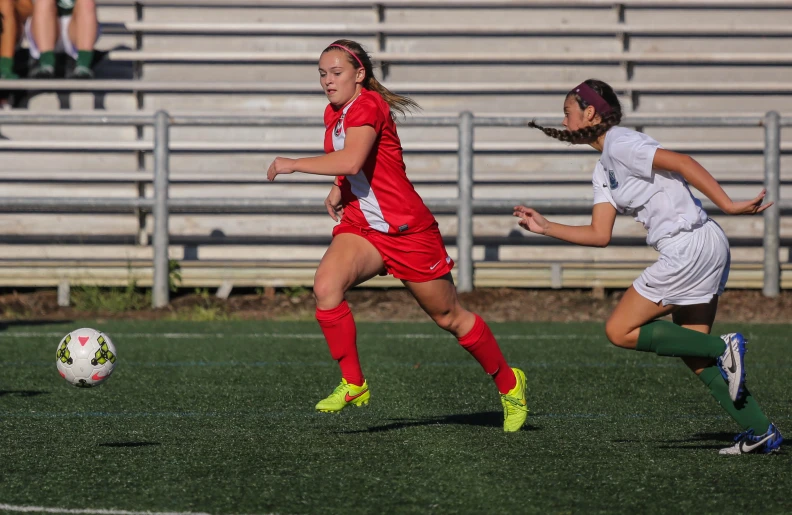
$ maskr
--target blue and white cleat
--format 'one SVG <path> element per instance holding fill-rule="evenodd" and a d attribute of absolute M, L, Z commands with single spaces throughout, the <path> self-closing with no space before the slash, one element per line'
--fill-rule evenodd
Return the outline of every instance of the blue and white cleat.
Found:
<path fill-rule="evenodd" d="M 732 402 L 736 402 L 744 396 L 745 388 L 745 380 L 746 376 L 744 364 L 744 356 L 746 352 L 746 341 L 740 333 L 731 333 L 720 336 L 726 344 L 726 348 L 722 356 L 718 358 L 717 363 L 721 370 L 721 374 L 728 384 L 730 397 Z"/>
<path fill-rule="evenodd" d="M 747 431 L 739 434 L 734 439 L 736 443 L 733 446 L 719 450 L 719 454 L 724 455 L 735 455 L 751 453 L 768 454 L 779 451 L 783 441 L 783 437 L 776 427 L 771 423 L 766 434 L 756 436 L 752 428 Z"/>

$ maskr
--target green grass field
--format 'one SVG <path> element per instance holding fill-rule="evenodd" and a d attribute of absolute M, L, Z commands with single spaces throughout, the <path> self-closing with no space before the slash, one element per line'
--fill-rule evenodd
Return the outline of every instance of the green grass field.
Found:
<path fill-rule="evenodd" d="M 359 324 L 359 350 L 372 392 L 371 405 L 334 415 L 314 413 L 314 403 L 332 391 L 340 376 L 315 322 L 95 322 L 11 326 L 0 331 L 0 511 L 36 506 L 61 509 L 197 512 L 220 514 L 296 513 L 779 513 L 792 511 L 790 451 L 770 456 L 720 457 L 716 450 L 729 444 L 738 429 L 679 360 L 616 349 L 607 343 L 600 324 L 492 324 L 508 360 L 529 376 L 529 425 L 517 434 L 503 434 L 501 405 L 494 384 L 455 340 L 429 323 Z M 790 436 L 792 398 L 790 325 L 741 325 L 751 344 L 747 362 L 749 386 L 771 419 Z M 81 390 L 68 385 L 55 370 L 55 351 L 61 335 L 82 325 L 100 328 L 112 337 L 120 356 L 113 377 L 99 389 Z M 719 331 L 738 329 L 720 325 Z"/>

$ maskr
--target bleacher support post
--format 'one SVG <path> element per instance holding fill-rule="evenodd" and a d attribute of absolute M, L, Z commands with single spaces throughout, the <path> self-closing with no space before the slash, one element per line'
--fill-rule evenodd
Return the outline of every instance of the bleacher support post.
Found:
<path fill-rule="evenodd" d="M 766 197 L 764 202 L 776 202 L 773 206 L 764 211 L 764 237 L 763 241 L 764 257 L 764 270 L 763 295 L 767 297 L 777 297 L 780 292 L 780 260 L 779 256 L 780 234 L 780 207 L 778 203 L 780 199 L 780 116 L 777 111 L 767 112 L 764 119 L 765 136 L 764 165 Z"/>
<path fill-rule="evenodd" d="M 469 292 L 473 290 L 473 260 L 472 256 L 473 238 L 473 211 L 472 206 L 473 192 L 473 151 L 474 129 L 473 116 L 471 112 L 466 111 L 460 114 L 459 130 L 458 164 L 459 168 L 458 185 L 459 191 L 457 242 L 458 264 L 457 291 L 462 292 Z"/>
<path fill-rule="evenodd" d="M 153 218 L 154 225 L 153 232 L 153 281 L 152 304 L 154 308 L 165 307 L 169 302 L 169 286 L 168 282 L 169 268 L 168 250 L 169 244 L 169 217 L 168 198 L 169 176 L 169 116 L 167 112 L 160 110 L 155 114 L 154 139 L 154 195 Z"/>

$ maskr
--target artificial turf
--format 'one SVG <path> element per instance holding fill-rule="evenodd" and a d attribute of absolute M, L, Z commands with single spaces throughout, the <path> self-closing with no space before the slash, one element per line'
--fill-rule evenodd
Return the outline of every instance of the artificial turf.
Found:
<path fill-rule="evenodd" d="M 494 384 L 454 339 L 429 323 L 361 323 L 358 328 L 360 354 L 373 396 L 369 408 L 349 408 L 338 415 L 314 413 L 313 404 L 331 392 L 341 378 L 315 322 L 154 322 L 84 321 L 67 324 L 9 325 L 0 334 L 0 505 L 165 512 L 254 513 L 780 513 L 792 511 L 789 449 L 773 456 L 718 456 L 739 430 L 679 360 L 617 349 L 606 342 L 601 324 L 491 324 L 511 365 L 525 369 L 529 386 L 529 423 L 519 434 L 502 433 L 502 411 Z M 715 330 L 742 330 L 749 339 L 748 384 L 771 420 L 792 437 L 792 397 L 790 329 L 789 325 L 743 325 Z M 55 370 L 55 350 L 62 334 L 86 325 L 109 333 L 119 356 L 112 379 L 98 389 L 82 390 L 68 385 Z"/>

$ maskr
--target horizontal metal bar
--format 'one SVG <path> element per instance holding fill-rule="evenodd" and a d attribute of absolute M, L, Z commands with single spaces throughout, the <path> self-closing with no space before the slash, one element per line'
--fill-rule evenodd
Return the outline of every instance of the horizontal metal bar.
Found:
<path fill-rule="evenodd" d="M 21 114 L 0 112 L 0 124 L 33 125 L 152 125 L 154 116 L 148 114 L 134 115 L 35 114 Z M 196 126 L 286 126 L 290 127 L 321 126 L 323 121 L 316 117 L 284 116 L 253 116 L 207 115 L 171 115 L 170 120 L 171 125 Z M 739 127 L 762 127 L 763 116 L 626 116 L 622 121 L 622 125 L 631 126 L 645 126 L 716 127 L 724 126 Z M 543 115 L 538 117 L 522 116 L 475 116 L 474 121 L 475 126 L 492 127 L 522 127 L 533 121 L 542 126 L 559 126 L 561 117 Z M 399 119 L 399 124 L 406 126 L 457 126 L 459 122 L 458 116 L 426 116 L 416 115 Z M 792 126 L 792 118 L 786 118 L 781 121 L 782 126 Z"/>
<path fill-rule="evenodd" d="M 179 141 L 170 143 L 170 153 L 219 154 L 303 153 L 308 154 L 323 153 L 321 145 L 311 142 L 297 141 L 277 142 L 199 141 Z M 154 145 L 149 141 L 59 141 L 51 142 L 44 140 L 23 141 L 17 140 L 0 140 L 0 151 L 5 150 L 51 152 L 125 152 L 129 151 L 152 152 Z M 523 141 L 484 141 L 474 143 L 474 152 L 481 154 L 528 154 L 532 153 L 555 154 L 594 154 L 595 150 L 587 145 L 567 145 L 548 139 L 539 142 Z M 762 154 L 765 146 L 761 141 L 718 142 L 665 142 L 664 146 L 678 152 L 695 153 L 740 154 Z M 404 144 L 403 153 L 408 154 L 447 154 L 458 153 L 458 143 L 453 141 L 416 141 Z M 792 142 L 782 144 L 780 150 L 784 154 L 792 153 Z"/>
<path fill-rule="evenodd" d="M 229 93 L 252 94 L 311 94 L 318 97 L 324 93 L 316 82 L 242 82 L 238 81 L 218 82 L 197 82 L 126 80 L 67 80 L 5 79 L 0 82 L 0 91 L 74 91 L 99 92 L 188 93 L 218 94 Z M 408 94 L 525 94 L 548 95 L 566 94 L 572 86 L 567 82 L 434 82 L 385 82 L 384 85 L 393 91 Z M 628 81 L 609 83 L 617 93 L 660 93 L 702 95 L 721 94 L 792 93 L 792 84 L 788 82 L 768 81 L 740 82 L 657 82 Z"/>
<path fill-rule="evenodd" d="M 762 127 L 764 116 L 693 116 L 689 117 L 671 116 L 626 116 L 621 120 L 621 125 L 626 126 L 685 127 L 720 127 L 724 126 L 739 127 Z M 559 127 L 561 122 L 561 116 L 551 117 L 541 116 L 537 117 L 517 116 L 475 116 L 474 121 L 475 126 L 490 127 L 520 127 L 527 126 L 530 121 L 542 126 Z M 792 118 L 787 122 L 792 124 Z"/>
<path fill-rule="evenodd" d="M 8 112 L 0 111 L 0 124 L 17 124 L 21 125 L 36 124 L 59 125 L 149 125 L 153 125 L 153 116 L 145 114 L 120 115 L 107 115 L 79 114 L 71 112 L 66 114 L 20 114 L 13 112 Z"/>
<path fill-rule="evenodd" d="M 322 126 L 323 122 L 320 118 L 312 117 L 278 116 L 226 116 L 204 115 L 172 115 L 170 119 L 171 125 L 196 126 L 286 126 L 290 127 L 299 126 Z M 458 116 L 418 116 L 399 117 L 398 124 L 408 126 L 456 126 L 460 123 Z"/>
<path fill-rule="evenodd" d="M 171 245 L 180 246 L 251 246 L 256 245 L 303 246 L 327 246 L 333 238 L 329 232 L 321 235 L 279 235 L 217 236 L 209 234 L 199 235 L 171 235 L 169 240 Z M 51 234 L 17 235 L 0 235 L 0 245 L 91 245 L 128 246 L 137 244 L 137 234 L 72 234 Z M 573 244 L 552 238 L 548 238 L 524 231 L 510 235 L 473 236 L 473 246 L 514 246 L 537 245 L 545 247 L 566 246 L 573 246 Z M 614 236 L 609 243 L 610 247 L 628 246 L 635 247 L 643 247 L 647 244 L 645 236 Z M 747 237 L 730 237 L 729 242 L 732 247 L 762 247 L 762 237 Z M 442 238 L 447 246 L 457 246 L 459 242 L 458 235 L 450 234 Z M 792 247 L 792 238 L 781 238 L 780 247 Z M 51 259 L 43 258 L 38 263 L 47 263 Z M 146 266 L 151 266 L 151 262 L 147 261 Z M 4 265 L 0 259 L 0 268 Z M 87 263 L 91 260 L 79 260 Z"/>
<path fill-rule="evenodd" d="M 304 198 L 288 199 L 242 198 L 173 198 L 168 201 L 171 213 L 250 214 L 326 214 L 326 209 L 321 199 Z M 151 212 L 153 205 L 153 199 L 129 198 L 99 198 L 11 197 L 0 197 L 0 212 L 43 212 L 76 213 L 96 212 L 121 213 L 139 209 L 144 212 Z M 484 215 L 510 214 L 515 205 L 525 205 L 548 214 L 590 214 L 593 202 L 589 199 L 473 199 L 473 214 Z M 435 215 L 456 214 L 459 202 L 456 198 L 446 199 L 424 199 L 426 204 Z M 779 206 L 783 214 L 792 214 L 792 199 L 778 201 Z M 706 210 L 713 214 L 721 211 L 706 199 L 702 204 Z"/>
<path fill-rule="evenodd" d="M 81 198 L 69 197 L 65 198 L 59 197 L 0 197 L 0 212 L 36 212 L 59 213 L 123 213 L 134 212 L 137 208 L 149 212 L 153 209 L 153 199 L 133 198 L 101 198 L 89 197 Z"/>
<path fill-rule="evenodd" d="M 763 125 L 764 115 L 746 116 L 626 116 L 620 124 L 630 126 L 660 126 L 709 127 L 729 126 L 738 127 L 759 127 Z M 312 126 L 321 125 L 322 121 L 313 117 L 227 116 L 171 115 L 171 125 L 204 126 Z M 525 126 L 532 121 L 541 125 L 559 126 L 561 117 L 495 116 L 474 116 L 475 126 L 501 126 L 514 127 Z M 399 125 L 412 126 L 458 126 L 459 118 L 455 116 L 409 116 L 399 120 Z M 792 118 L 788 123 L 792 124 Z"/>
<path fill-rule="evenodd" d="M 152 183 L 154 173 L 147 171 L 134 172 L 122 171 L 60 170 L 0 170 L 0 183 L 89 183 L 93 184 L 114 183 Z M 518 173 L 481 172 L 473 182 L 478 185 L 496 185 L 506 187 L 516 184 L 527 185 L 590 185 L 592 173 L 582 172 L 554 172 L 551 179 L 544 174 L 528 172 Z M 263 171 L 251 171 L 229 172 L 222 170 L 190 171 L 170 172 L 169 184 L 179 183 L 203 185 L 220 184 L 256 184 L 280 187 L 282 182 L 274 183 L 270 182 Z M 754 168 L 747 168 L 736 172 L 717 172 L 715 177 L 721 185 L 733 185 L 748 186 L 764 184 L 763 170 Z M 433 185 L 456 186 L 458 181 L 458 172 L 440 169 L 428 176 L 418 175 L 410 178 L 413 185 Z M 300 175 L 289 177 L 289 184 L 297 186 L 326 186 L 330 182 L 318 176 Z M 792 185 L 792 176 L 780 179 L 783 186 Z"/>

